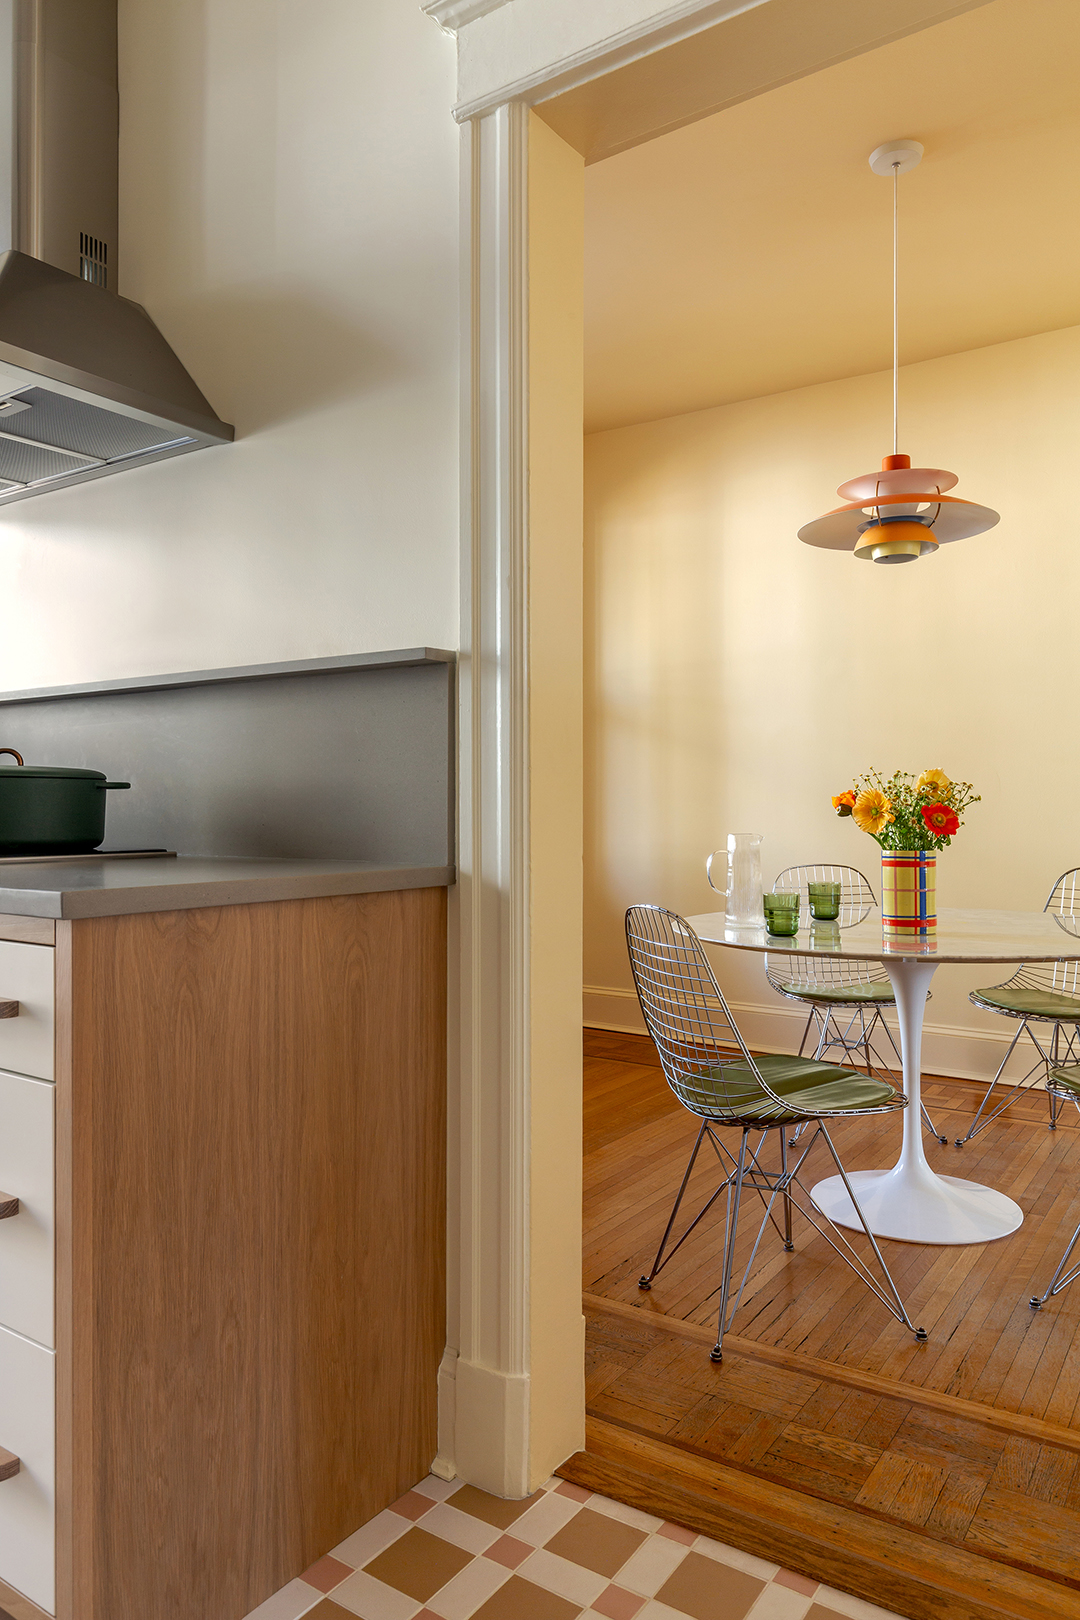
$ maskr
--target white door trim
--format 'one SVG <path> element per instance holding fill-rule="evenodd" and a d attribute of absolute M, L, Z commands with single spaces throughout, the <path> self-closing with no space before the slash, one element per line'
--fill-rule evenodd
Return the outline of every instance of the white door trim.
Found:
<path fill-rule="evenodd" d="M 456 1354 L 443 1360 L 439 1472 L 456 1472 L 499 1495 L 520 1496 L 528 1491 L 529 856 L 528 751 L 528 627 L 527 108 L 505 105 L 471 123 L 463 131 L 465 262 L 461 620 L 462 641 L 459 665 L 459 1063 L 456 1117 L 461 1161 L 450 1169 L 460 1192 L 449 1240 L 451 1275 L 457 1274 Z"/>
<path fill-rule="evenodd" d="M 723 21 L 766 3 L 770 0 L 678 0 L 675 4 L 563 55 L 558 61 L 539 66 L 474 96 L 459 100 L 453 114 L 460 123 L 482 115 L 504 103 L 520 100 L 532 106 L 603 75 Z M 475 34 L 460 40 L 461 76 L 466 82 L 472 76 L 470 56 L 479 42 Z M 516 18 L 510 14 L 498 22 L 511 32 Z M 552 17 L 552 36 L 563 33 L 559 18 Z M 582 18 L 588 18 L 588 7 L 582 7 Z M 572 0 L 576 9 L 582 0 Z"/>
<path fill-rule="evenodd" d="M 453 34 L 470 23 L 507 4 L 510 0 L 422 0 L 421 9 L 435 20 L 445 32 Z"/>
<path fill-rule="evenodd" d="M 457 1474 L 498 1495 L 522 1496 L 533 1486 L 535 1436 L 530 1429 L 530 1248 L 531 1102 L 529 730 L 529 641 L 528 108 L 504 89 L 501 104 L 480 112 L 464 103 L 462 186 L 462 416 L 461 643 L 459 698 L 459 880 L 451 911 L 452 1042 L 449 1152 L 448 1347 L 440 1373 L 440 1443 L 434 1469 L 448 1479 Z M 673 18 L 688 29 L 755 6 L 720 0 L 683 0 L 633 28 L 625 48 L 640 56 L 670 43 Z M 566 55 L 530 78 L 532 102 L 563 87 L 568 73 L 599 78 L 611 65 L 610 39 Z M 469 23 L 460 39 L 514 20 L 517 0 Z M 987 0 L 925 0 L 928 12 L 958 12 Z M 522 36 L 534 28 L 538 0 L 522 2 Z M 550 0 L 553 13 L 571 0 Z"/>

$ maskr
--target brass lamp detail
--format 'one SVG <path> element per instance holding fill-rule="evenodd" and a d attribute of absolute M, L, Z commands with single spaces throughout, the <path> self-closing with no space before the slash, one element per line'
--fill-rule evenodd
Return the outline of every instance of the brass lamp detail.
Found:
<path fill-rule="evenodd" d="M 875 173 L 893 177 L 893 453 L 883 459 L 881 472 L 862 475 L 840 485 L 837 492 L 846 504 L 803 526 L 797 533 L 802 542 L 822 548 L 852 551 L 856 557 L 882 564 L 905 563 L 936 552 L 939 546 L 984 532 L 999 522 L 998 512 L 945 493 L 958 483 L 957 475 L 940 468 L 912 468 L 909 456 L 898 453 L 899 360 L 898 355 L 898 176 L 918 165 L 924 150 L 919 142 L 906 140 L 887 143 L 873 151 L 868 162 Z"/>
<path fill-rule="evenodd" d="M 865 530 L 854 548 L 856 556 L 864 557 L 868 553 L 871 561 L 892 563 L 905 562 L 919 557 L 932 548 L 923 541 L 925 530 L 915 520 L 893 519 L 886 528 L 883 522 L 872 524 L 869 529 Z"/>

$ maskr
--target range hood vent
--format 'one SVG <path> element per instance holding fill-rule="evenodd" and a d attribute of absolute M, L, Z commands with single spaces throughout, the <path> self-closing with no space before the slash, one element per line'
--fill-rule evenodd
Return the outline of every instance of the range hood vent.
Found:
<path fill-rule="evenodd" d="M 116 45 L 117 0 L 0 0 L 0 505 L 232 439 L 234 428 L 221 421 L 143 308 L 116 293 L 118 124 Z"/>

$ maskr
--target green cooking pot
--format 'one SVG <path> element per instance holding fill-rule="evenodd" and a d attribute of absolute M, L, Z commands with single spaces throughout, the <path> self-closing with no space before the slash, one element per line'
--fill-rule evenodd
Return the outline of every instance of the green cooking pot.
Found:
<path fill-rule="evenodd" d="M 18 761 L 17 767 L 0 767 L 0 856 L 27 855 L 55 855 L 85 853 L 95 850 L 105 838 L 106 790 L 130 788 L 130 783 L 107 781 L 103 772 L 83 769 L 26 765 L 15 749 L 0 748 L 0 755 L 10 755 Z"/>

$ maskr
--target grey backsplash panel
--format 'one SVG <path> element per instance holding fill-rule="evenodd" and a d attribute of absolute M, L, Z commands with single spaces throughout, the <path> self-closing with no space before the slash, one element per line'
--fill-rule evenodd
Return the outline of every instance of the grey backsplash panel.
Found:
<path fill-rule="evenodd" d="M 446 865 L 452 863 L 453 655 L 419 649 L 402 654 L 246 668 L 50 692 L 0 696 L 0 746 L 14 747 L 30 763 L 94 768 L 133 787 L 109 794 L 104 849 L 163 847 L 186 855 L 361 858 L 390 863 Z"/>

